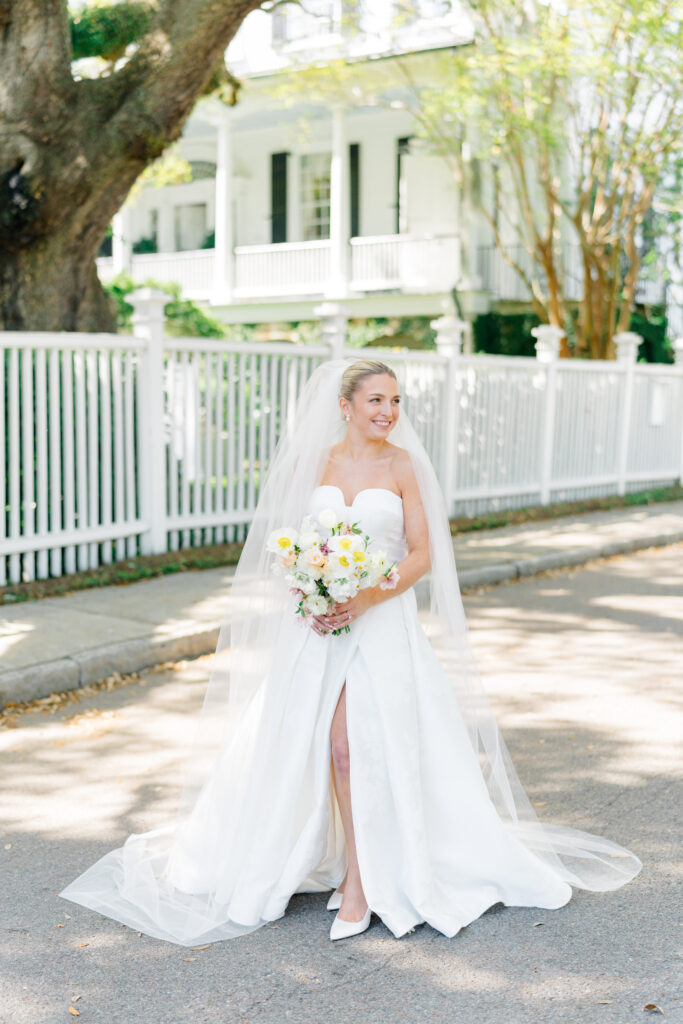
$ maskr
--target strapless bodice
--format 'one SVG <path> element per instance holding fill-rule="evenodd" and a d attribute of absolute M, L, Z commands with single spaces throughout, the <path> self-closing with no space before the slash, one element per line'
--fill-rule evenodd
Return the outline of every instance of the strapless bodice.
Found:
<path fill-rule="evenodd" d="M 399 495 L 385 488 L 366 488 L 357 493 L 351 506 L 346 506 L 343 493 L 336 485 L 318 485 L 312 493 L 308 509 L 311 514 L 316 516 L 325 509 L 330 508 L 339 513 L 339 518 L 353 522 L 357 522 L 359 526 L 370 538 L 372 548 L 384 550 L 391 559 L 398 561 L 402 559 L 406 552 L 402 499 Z"/>

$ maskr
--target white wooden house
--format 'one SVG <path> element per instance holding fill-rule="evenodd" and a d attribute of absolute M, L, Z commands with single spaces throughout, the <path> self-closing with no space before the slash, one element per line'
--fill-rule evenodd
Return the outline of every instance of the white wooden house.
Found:
<path fill-rule="evenodd" d="M 468 44 L 474 30 L 466 10 L 446 0 L 383 0 L 357 7 L 361 31 L 348 31 L 350 5 L 341 0 L 306 0 L 305 11 L 297 4 L 276 7 L 272 15 L 259 10 L 249 15 L 226 54 L 227 65 L 244 84 L 237 106 L 230 108 L 214 99 L 200 101 L 185 128 L 178 151 L 193 167 L 191 183 L 145 188 L 134 203 L 127 204 L 115 219 L 113 255 L 98 260 L 103 279 L 128 268 L 136 282 L 177 280 L 186 296 L 208 303 L 215 315 L 229 323 L 311 320 L 322 300 L 340 301 L 353 317 L 437 315 L 450 305 L 455 287 L 463 314 L 470 316 L 500 301 L 528 301 L 524 284 L 497 252 L 486 225 L 469 210 L 445 161 L 420 147 L 412 114 L 386 104 L 360 107 L 350 94 L 348 103 L 312 102 L 286 107 L 273 98 L 273 84 L 295 61 L 372 60 Z"/>

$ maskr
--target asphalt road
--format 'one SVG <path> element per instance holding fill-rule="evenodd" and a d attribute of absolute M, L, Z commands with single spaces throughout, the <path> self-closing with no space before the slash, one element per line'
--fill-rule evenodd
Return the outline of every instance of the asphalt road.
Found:
<path fill-rule="evenodd" d="M 322 895 L 294 895 L 284 918 L 245 937 L 194 951 L 148 938 L 57 897 L 58 890 L 132 831 L 152 829 L 173 815 L 194 712 L 199 705 L 209 663 L 207 658 L 152 672 L 126 686 L 71 698 L 69 703 L 18 716 L 0 735 L 0 898 L 0 1020 L 5 1024 L 52 1024 L 76 1019 L 93 1024 L 409 1024 L 419 1021 L 454 1024 L 641 1024 L 648 1019 L 683 1024 L 681 934 L 681 681 L 683 677 L 683 545 L 673 545 L 469 594 L 465 604 L 479 663 L 516 767 L 541 817 L 602 834 L 633 849 L 645 864 L 638 878 L 615 893 L 576 892 L 569 904 L 556 911 L 495 906 L 450 940 L 425 925 L 397 941 L 376 917 L 367 933 L 336 944 L 328 940 L 331 918 Z"/>

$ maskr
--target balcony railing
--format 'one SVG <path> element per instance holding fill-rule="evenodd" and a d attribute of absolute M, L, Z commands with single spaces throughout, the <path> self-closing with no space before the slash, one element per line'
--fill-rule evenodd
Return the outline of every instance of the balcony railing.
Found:
<path fill-rule="evenodd" d="M 349 284 L 351 291 L 360 293 L 381 291 L 428 292 L 448 290 L 456 284 L 460 272 L 459 241 L 455 236 L 427 236 L 391 235 L 352 238 L 349 247 Z M 235 247 L 234 253 L 234 281 L 231 299 L 240 301 L 300 297 L 319 297 L 324 295 L 330 274 L 330 241 L 311 241 L 307 242 Z M 151 279 L 161 282 L 176 281 L 182 286 L 183 296 L 200 299 L 212 298 L 220 303 L 220 293 L 216 293 L 214 277 L 214 249 L 182 252 L 132 255 L 131 274 L 136 284 Z M 100 278 L 109 280 L 114 272 L 112 258 L 101 258 L 97 260 Z"/>

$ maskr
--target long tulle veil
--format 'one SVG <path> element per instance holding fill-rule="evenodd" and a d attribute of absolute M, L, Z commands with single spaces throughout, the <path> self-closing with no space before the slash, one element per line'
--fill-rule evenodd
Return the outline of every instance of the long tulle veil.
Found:
<path fill-rule="evenodd" d="M 231 873 L 211 881 L 202 867 L 194 885 L 187 882 L 198 847 L 227 851 L 231 856 L 259 837 L 242 835 L 252 811 L 248 803 L 254 780 L 267 780 L 277 766 L 270 764 L 261 729 L 269 706 L 265 698 L 288 676 L 281 663 L 294 634 L 292 600 L 282 581 L 270 572 L 265 539 L 277 526 L 298 526 L 326 466 L 330 447 L 343 437 L 344 427 L 338 403 L 341 374 L 348 360 L 333 360 L 318 366 L 304 387 L 293 416 L 283 432 L 261 486 L 259 499 L 229 594 L 229 611 L 220 634 L 201 713 L 197 717 L 176 819 L 159 829 L 129 836 L 122 847 L 107 854 L 59 894 L 157 937 L 185 945 L 244 935 L 266 922 L 242 924 L 230 917 Z M 446 507 L 433 467 L 404 410 L 389 440 L 410 452 L 429 529 L 431 571 L 416 587 L 423 626 L 452 686 L 492 802 L 505 826 L 567 884 L 591 890 L 614 890 L 634 877 L 642 866 L 636 855 L 607 839 L 568 827 L 539 820 L 519 780 L 480 679 L 471 649 L 458 581 Z M 213 829 L 211 782 L 219 774 L 225 784 L 222 829 L 235 834 L 201 835 L 202 829 Z M 207 795 L 209 811 L 197 829 L 193 815 Z M 293 880 L 293 889 L 306 880 Z"/>
<path fill-rule="evenodd" d="M 277 446 L 261 487 L 255 515 L 233 580 L 230 596 L 231 610 L 221 630 L 178 814 L 179 823 L 190 811 L 219 751 L 240 733 L 242 771 L 249 776 L 258 732 L 259 702 L 267 676 L 278 657 L 278 623 L 292 603 L 281 581 L 269 573 L 265 541 L 271 531 L 282 525 L 297 525 L 304 515 L 311 492 L 322 478 L 330 447 L 343 437 L 344 427 L 338 404 L 341 375 L 349 360 L 337 359 L 321 364 L 305 384 L 292 419 Z M 593 890 L 612 890 L 631 880 L 642 867 L 636 855 L 611 841 L 576 829 L 540 821 L 518 777 L 483 686 L 471 648 L 458 581 L 446 506 L 433 466 L 406 413 L 402 410 L 389 441 L 406 449 L 411 456 L 429 528 L 431 571 L 418 589 L 424 628 L 454 689 L 491 798 L 502 821 L 535 853 L 572 886 Z M 248 720 L 248 731 L 240 728 Z"/>

